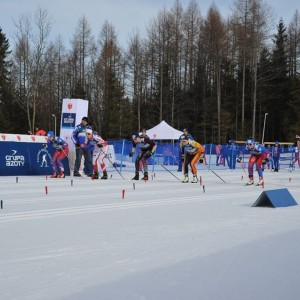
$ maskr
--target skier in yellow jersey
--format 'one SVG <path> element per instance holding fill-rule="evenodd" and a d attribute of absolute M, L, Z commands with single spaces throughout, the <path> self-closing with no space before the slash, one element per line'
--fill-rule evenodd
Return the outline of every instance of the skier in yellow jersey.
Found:
<path fill-rule="evenodd" d="M 183 149 L 184 153 L 184 161 L 183 163 L 184 177 L 182 181 L 183 183 L 187 183 L 189 182 L 188 171 L 188 165 L 190 165 L 192 173 L 193 173 L 193 178 L 192 183 L 198 183 L 196 164 L 198 161 L 203 164 L 204 160 L 204 153 L 205 151 L 203 146 L 199 143 L 195 141 L 188 138 L 185 138 L 181 140 L 181 145 Z"/>

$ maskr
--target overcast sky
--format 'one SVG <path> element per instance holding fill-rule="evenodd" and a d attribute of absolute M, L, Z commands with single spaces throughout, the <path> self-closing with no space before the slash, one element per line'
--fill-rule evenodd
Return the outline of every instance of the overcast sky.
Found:
<path fill-rule="evenodd" d="M 164 8 L 168 10 L 174 6 L 175 0 L 76 0 L 0 0 L 0 26 L 3 32 L 9 40 L 11 47 L 14 44 L 13 37 L 16 30 L 14 23 L 21 15 L 26 14 L 33 16 L 38 6 L 47 10 L 52 19 L 53 23 L 51 34 L 51 40 L 55 40 L 60 35 L 66 46 L 69 47 L 69 42 L 73 35 L 78 24 L 79 19 L 85 16 L 91 26 L 93 35 L 97 36 L 100 31 L 105 20 L 108 21 L 115 27 L 120 45 L 125 47 L 127 43 L 128 35 L 137 30 L 144 34 L 146 28 L 151 20 L 157 17 L 158 13 Z M 300 0 L 267 0 L 272 8 L 276 23 L 277 25 L 281 16 L 287 26 L 291 20 L 297 8 L 300 12 Z M 214 2 L 219 9 L 223 17 L 227 17 L 230 13 L 234 0 L 199 0 L 198 2 L 202 15 L 206 15 L 207 10 L 211 5 Z M 191 0 L 181 0 L 180 2 L 185 10 Z"/>

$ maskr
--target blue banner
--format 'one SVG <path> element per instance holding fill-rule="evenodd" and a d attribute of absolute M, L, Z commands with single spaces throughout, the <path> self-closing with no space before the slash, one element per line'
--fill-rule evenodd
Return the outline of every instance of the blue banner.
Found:
<path fill-rule="evenodd" d="M 18 142 L 9 142 L 0 142 L 0 176 L 19 175 L 49 175 L 53 173 L 52 162 L 52 156 L 56 149 L 50 146 L 46 148 L 42 148 L 42 143 Z M 68 162 L 68 158 L 65 158 L 63 162 L 64 167 L 66 175 L 70 175 L 69 165 Z"/>
<path fill-rule="evenodd" d="M 62 126 L 60 127 L 64 128 L 69 129 L 74 129 L 76 125 L 75 123 L 76 117 L 76 113 L 63 113 L 62 116 Z"/>

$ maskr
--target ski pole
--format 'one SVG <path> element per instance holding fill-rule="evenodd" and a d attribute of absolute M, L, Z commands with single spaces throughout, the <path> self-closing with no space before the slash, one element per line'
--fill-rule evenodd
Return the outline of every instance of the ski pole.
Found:
<path fill-rule="evenodd" d="M 246 174 L 248 173 L 246 172 L 244 167 L 241 161 L 239 161 L 240 164 L 242 168 L 245 173 Z"/>
<path fill-rule="evenodd" d="M 179 181 L 181 182 L 181 180 L 169 170 L 162 164 L 160 164 L 163 168 L 173 176 Z"/>
<path fill-rule="evenodd" d="M 217 173 L 212 170 L 206 165 L 208 170 L 212 172 L 214 174 L 225 183 L 227 182 L 221 178 Z"/>
<path fill-rule="evenodd" d="M 106 155 L 102 149 L 99 150 L 105 155 L 105 156 L 109 161 L 114 168 L 119 174 L 122 178 L 124 181 L 125 179 L 119 171 L 114 165 L 107 155 Z"/>

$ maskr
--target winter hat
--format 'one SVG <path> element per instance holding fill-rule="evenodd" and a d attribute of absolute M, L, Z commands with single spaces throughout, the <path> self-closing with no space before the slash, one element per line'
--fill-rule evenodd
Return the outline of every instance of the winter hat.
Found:
<path fill-rule="evenodd" d="M 254 144 L 254 140 L 252 139 L 247 139 L 246 143 L 247 145 L 251 145 Z"/>
<path fill-rule="evenodd" d="M 49 131 L 47 134 L 47 137 L 54 137 L 55 136 L 53 131 Z"/>
<path fill-rule="evenodd" d="M 88 129 L 90 128 L 86 129 L 86 133 L 92 134 L 93 133 L 92 129 Z"/>

